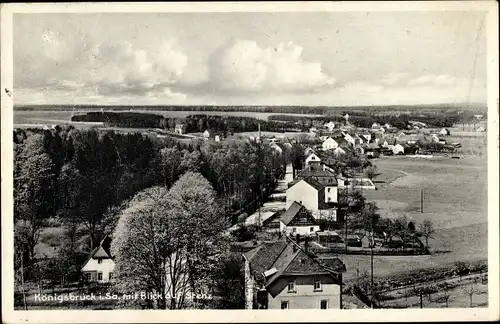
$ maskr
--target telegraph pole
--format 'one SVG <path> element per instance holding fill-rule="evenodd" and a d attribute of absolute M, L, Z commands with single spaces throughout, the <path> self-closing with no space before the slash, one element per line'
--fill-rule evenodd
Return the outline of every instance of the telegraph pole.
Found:
<path fill-rule="evenodd" d="M 424 191 L 425 190 L 421 189 L 420 194 L 420 205 L 421 213 L 423 213 L 423 203 L 424 195 Z"/>
<path fill-rule="evenodd" d="M 374 228 L 373 223 L 373 214 L 371 217 L 371 233 L 370 237 L 371 255 L 371 261 L 370 259 L 371 265 L 371 306 L 373 309 L 374 295 L 374 290 L 373 292 L 374 284 L 374 279 L 373 275 L 374 265 L 374 261 L 373 244 L 374 246 L 373 232 Z"/>

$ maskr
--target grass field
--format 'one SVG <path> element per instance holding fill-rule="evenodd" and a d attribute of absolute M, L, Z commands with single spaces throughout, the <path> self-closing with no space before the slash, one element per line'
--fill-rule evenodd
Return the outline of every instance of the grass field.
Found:
<path fill-rule="evenodd" d="M 436 229 L 435 237 L 429 240 L 430 250 L 436 252 L 431 255 L 408 257 L 377 256 L 374 261 L 374 276 L 386 276 L 392 273 L 413 269 L 447 265 L 459 260 L 487 260 L 487 236 L 488 232 L 487 193 L 487 165 L 485 155 L 471 158 L 453 159 L 447 158 L 431 160 L 415 159 L 404 157 L 384 157 L 373 161 L 380 173 L 374 180 L 378 188 L 376 191 L 366 190 L 362 192 L 368 200 L 376 203 L 383 217 L 397 218 L 404 215 L 418 223 L 426 219 L 432 220 Z M 370 256 L 341 256 L 347 267 L 346 279 L 354 278 L 357 269 L 361 271 L 370 269 Z M 475 147 L 478 151 L 483 138 L 472 138 L 470 142 L 463 144 L 464 149 Z M 423 214 L 420 210 L 420 190 L 424 190 L 424 203 Z"/>

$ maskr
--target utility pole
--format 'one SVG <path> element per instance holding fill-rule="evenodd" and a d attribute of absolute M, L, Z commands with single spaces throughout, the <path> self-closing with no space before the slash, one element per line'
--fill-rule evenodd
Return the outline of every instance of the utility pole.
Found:
<path fill-rule="evenodd" d="M 373 247 L 374 243 L 373 236 L 373 232 L 374 228 L 373 223 L 373 214 L 371 217 L 371 233 L 370 237 L 371 255 L 371 261 L 370 259 L 371 265 L 371 306 L 373 309 L 374 297 L 374 290 L 373 292 L 374 286 L 374 279 L 373 275 L 374 265 L 374 260 Z"/>
<path fill-rule="evenodd" d="M 419 295 L 420 299 L 420 308 L 423 308 L 423 298 L 422 300 L 423 296 L 422 297 L 423 294 L 421 290 Z"/>
<path fill-rule="evenodd" d="M 423 205 L 424 193 L 423 189 L 421 190 L 420 205 L 421 213 L 423 213 Z"/>

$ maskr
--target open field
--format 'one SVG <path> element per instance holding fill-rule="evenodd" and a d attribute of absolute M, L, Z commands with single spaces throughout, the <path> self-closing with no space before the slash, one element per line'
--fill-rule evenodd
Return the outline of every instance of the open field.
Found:
<path fill-rule="evenodd" d="M 425 219 L 431 219 L 436 229 L 435 235 L 429 242 L 431 251 L 438 252 L 427 256 L 401 257 L 377 256 L 374 261 L 374 269 L 375 277 L 388 275 L 392 273 L 413 269 L 447 265 L 459 260 L 466 261 L 487 260 L 487 234 L 488 230 L 487 191 L 487 166 L 486 157 L 476 157 L 457 159 L 413 159 L 406 157 L 384 157 L 373 161 L 380 174 L 374 178 L 375 182 L 383 181 L 387 183 L 377 183 L 378 191 L 362 191 L 369 201 L 374 201 L 380 209 L 382 216 L 396 218 L 404 215 L 420 224 Z M 354 278 L 357 270 L 370 269 L 370 256 L 339 256 L 345 261 L 347 268 L 346 279 Z M 466 149 L 480 144 L 484 139 L 476 138 L 462 146 Z M 424 190 L 424 203 L 423 214 L 420 210 L 420 190 Z"/>

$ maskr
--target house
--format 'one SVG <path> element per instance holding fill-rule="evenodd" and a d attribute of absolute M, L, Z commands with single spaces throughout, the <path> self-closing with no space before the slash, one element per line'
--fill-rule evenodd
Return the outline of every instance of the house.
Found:
<path fill-rule="evenodd" d="M 365 142 L 368 143 L 371 141 L 372 137 L 373 136 L 369 133 L 365 133 L 361 134 L 361 137 L 364 138 Z"/>
<path fill-rule="evenodd" d="M 298 202 L 294 201 L 291 205 L 280 217 L 280 232 L 285 233 L 289 235 L 295 236 L 297 234 L 304 236 L 314 235 L 320 228 L 316 220 L 311 213 L 302 205 Z"/>
<path fill-rule="evenodd" d="M 425 141 L 425 136 L 423 135 L 414 135 L 410 134 L 410 135 L 399 136 L 396 140 L 396 143 L 399 144 L 414 144 L 418 142 L 419 141 Z"/>
<path fill-rule="evenodd" d="M 323 126 L 328 129 L 328 131 L 332 132 L 335 128 L 335 123 L 334 123 L 331 121 L 327 123 Z"/>
<path fill-rule="evenodd" d="M 340 147 L 341 146 L 337 147 L 337 148 L 333 150 L 333 154 L 336 156 L 345 155 L 347 152 L 345 147 Z"/>
<path fill-rule="evenodd" d="M 346 270 L 345 265 L 337 257 L 323 258 L 315 258 L 306 251 L 307 245 L 303 248 L 293 241 L 284 239 L 272 242 L 264 242 L 254 249 L 243 254 L 245 279 L 245 309 L 341 309 L 341 299 L 342 275 Z"/>
<path fill-rule="evenodd" d="M 438 134 L 443 136 L 450 135 L 450 131 L 446 128 L 442 128 L 438 133 Z"/>
<path fill-rule="evenodd" d="M 316 134 L 318 131 L 319 130 L 315 127 L 311 127 L 309 130 L 310 133 Z"/>
<path fill-rule="evenodd" d="M 290 183 L 290 186 L 301 180 L 310 178 L 320 183 L 320 184 L 333 186 L 337 185 L 336 174 L 332 171 L 326 168 L 328 167 L 324 165 L 315 164 L 311 164 L 303 170 L 298 173 L 295 180 Z"/>
<path fill-rule="evenodd" d="M 349 143 L 352 147 L 353 146 L 357 143 L 356 142 L 353 136 L 352 136 L 348 133 L 346 132 L 343 134 L 344 136 L 345 141 Z"/>
<path fill-rule="evenodd" d="M 375 122 L 375 123 L 372 124 L 371 128 L 373 129 L 377 129 L 381 128 L 381 125 L 380 124 Z"/>
<path fill-rule="evenodd" d="M 325 246 L 334 245 L 339 245 L 344 243 L 344 241 L 338 233 L 334 231 L 318 231 L 320 232 L 316 232 L 316 239 L 318 243 Z"/>
<path fill-rule="evenodd" d="M 307 166 L 311 164 L 318 164 L 322 161 L 321 160 L 315 153 L 310 153 L 308 157 L 307 157 L 305 161 L 305 165 Z"/>
<path fill-rule="evenodd" d="M 115 265 L 113 258 L 110 251 L 111 239 L 109 236 L 105 236 L 104 238 L 96 248 L 92 250 L 85 262 L 81 270 L 84 278 L 89 282 L 100 282 L 102 283 L 109 282 L 112 278 Z"/>
<path fill-rule="evenodd" d="M 273 150 L 273 151 L 279 154 L 280 156 L 283 152 L 283 150 L 282 146 L 274 141 L 273 140 L 270 144 L 270 146 Z"/>
<path fill-rule="evenodd" d="M 477 128 L 476 131 L 479 132 L 484 132 L 487 130 L 483 127 L 481 126 Z"/>
<path fill-rule="evenodd" d="M 362 247 L 362 241 L 360 236 L 358 235 L 352 234 L 348 234 L 346 238 L 348 242 L 344 242 L 348 245 L 346 246 L 357 247 Z"/>
<path fill-rule="evenodd" d="M 404 145 L 398 144 L 393 147 L 392 146 L 392 151 L 394 155 L 403 155 L 405 152 L 405 150 L 403 146 Z"/>
<path fill-rule="evenodd" d="M 335 222 L 339 221 L 337 217 L 338 191 L 338 187 L 337 183 L 333 184 L 322 184 L 312 178 L 308 178 L 300 180 L 289 187 L 286 192 L 286 206 L 287 210 L 294 202 L 297 202 L 304 206 L 311 211 L 315 219 L 323 219 Z"/>
<path fill-rule="evenodd" d="M 211 136 L 211 132 L 209 130 L 205 130 L 203 133 L 203 138 L 206 139 L 210 138 Z"/>
<path fill-rule="evenodd" d="M 322 148 L 324 151 L 329 150 L 335 149 L 339 146 L 338 142 L 333 139 L 332 137 L 328 137 L 322 144 Z"/>
<path fill-rule="evenodd" d="M 176 124 L 175 127 L 175 133 L 181 135 L 186 133 L 186 125 L 184 124 Z"/>

